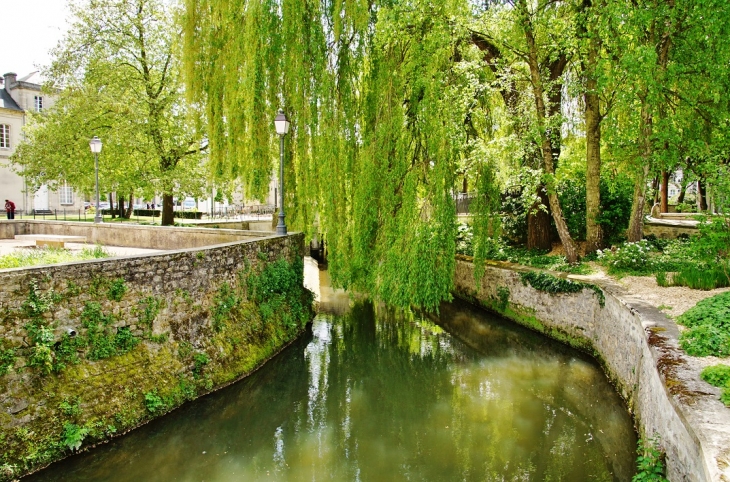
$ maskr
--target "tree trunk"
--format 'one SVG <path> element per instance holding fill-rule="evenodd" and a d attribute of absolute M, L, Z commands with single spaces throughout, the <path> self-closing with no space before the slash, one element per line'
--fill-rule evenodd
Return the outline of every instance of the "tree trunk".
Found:
<path fill-rule="evenodd" d="M 567 263 L 576 263 L 579 259 L 577 248 L 570 234 L 563 216 L 557 193 L 554 185 L 549 185 L 554 181 L 555 161 L 553 157 L 554 142 L 559 142 L 560 131 L 552 132 L 549 125 L 550 120 L 544 99 L 545 90 L 544 90 L 538 58 L 533 26 L 527 9 L 526 0 L 521 0 L 517 6 L 527 43 L 527 53 L 531 85 L 534 95 L 538 126 L 541 138 L 541 147 L 543 162 L 543 169 L 549 180 L 547 193 L 549 204 L 556 227 L 565 252 Z M 551 82 L 553 89 L 561 88 L 555 82 Z M 551 93 L 551 98 L 559 95 L 554 89 Z M 563 59 L 566 64 L 565 55 L 559 55 Z"/>
<path fill-rule="evenodd" d="M 134 195 L 132 190 L 130 190 L 129 197 L 129 202 L 128 207 L 126 213 L 124 217 L 130 220 L 133 214 L 133 195 Z"/>
<path fill-rule="evenodd" d="M 585 100 L 586 148 L 586 254 L 594 252 L 603 246 L 603 235 L 601 226 L 598 222 L 600 214 L 600 174 L 601 168 L 600 145 L 601 141 L 599 99 L 596 91 L 597 85 L 595 78 L 589 77 L 587 83 L 587 90 L 584 96 Z"/>
<path fill-rule="evenodd" d="M 668 204 L 668 193 L 669 175 L 669 171 L 663 170 L 661 174 L 662 178 L 661 191 L 661 195 L 660 202 L 661 200 L 660 209 L 660 213 L 666 213 L 669 211 Z"/>
<path fill-rule="evenodd" d="M 125 218 L 124 214 L 125 210 L 125 200 L 124 196 L 118 196 L 118 211 L 120 219 Z"/>
<path fill-rule="evenodd" d="M 552 246 L 551 226 L 550 222 L 551 218 L 550 213 L 549 202 L 545 187 L 541 184 L 538 188 L 538 193 L 539 201 L 532 206 L 528 215 L 527 249 L 550 250 Z M 538 208 L 541 203 L 544 208 Z"/>
<path fill-rule="evenodd" d="M 704 178 L 700 177 L 698 181 L 698 190 L 697 194 L 699 205 L 699 210 L 703 212 L 708 210 L 707 196 L 706 189 L 706 183 Z"/>
<path fill-rule="evenodd" d="M 600 155 L 601 135 L 600 127 L 602 119 L 600 111 L 600 99 L 598 93 L 598 85 L 596 74 L 599 52 L 599 35 L 589 35 L 587 19 L 589 15 L 586 11 L 592 8 L 592 0 L 583 0 L 582 9 L 586 16 L 585 23 L 579 23 L 579 30 L 582 37 L 586 39 L 587 55 L 581 63 L 581 68 L 586 84 L 584 99 L 585 108 L 584 117 L 586 128 L 586 243 L 585 254 L 591 253 L 603 247 L 603 230 L 598 221 L 601 212 L 600 185 L 601 159 Z"/>
<path fill-rule="evenodd" d="M 163 194 L 162 199 L 162 212 L 161 225 L 166 226 L 170 226 L 174 225 L 174 219 L 173 198 L 172 194 Z"/>
<path fill-rule="evenodd" d="M 645 94 L 640 97 L 641 103 L 641 110 L 639 140 L 641 152 L 640 157 L 643 165 L 640 172 L 635 181 L 634 193 L 632 209 L 627 236 L 629 242 L 636 242 L 641 240 L 643 236 L 643 228 L 646 188 L 646 181 L 650 171 L 652 150 L 651 147 L 652 123 L 653 121 Z"/>
<path fill-rule="evenodd" d="M 114 208 L 114 204 L 113 193 L 109 193 L 109 201 L 111 217 L 113 219 L 117 218 L 116 217 L 116 213 Z"/>
<path fill-rule="evenodd" d="M 689 178 L 685 175 L 684 175 L 680 184 L 680 192 L 677 199 L 677 204 L 685 203 L 684 202 L 684 201 L 686 194 L 686 190 L 688 182 L 687 179 Z"/>

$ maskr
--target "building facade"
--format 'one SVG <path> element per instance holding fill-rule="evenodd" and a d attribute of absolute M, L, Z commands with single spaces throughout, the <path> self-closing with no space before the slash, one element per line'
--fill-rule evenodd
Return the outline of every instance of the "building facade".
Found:
<path fill-rule="evenodd" d="M 30 191 L 25 180 L 10 168 L 10 158 L 23 138 L 22 130 L 27 121 L 29 112 L 40 112 L 53 106 L 54 96 L 42 91 L 38 73 L 34 72 L 19 79 L 15 73 L 6 73 L 0 81 L 0 200 L 8 199 L 14 202 L 18 210 L 23 213 L 57 211 L 76 211 L 83 209 L 84 199 L 69 186 L 62 184 L 58 191 L 51 191 L 44 185 L 34 192 Z"/>

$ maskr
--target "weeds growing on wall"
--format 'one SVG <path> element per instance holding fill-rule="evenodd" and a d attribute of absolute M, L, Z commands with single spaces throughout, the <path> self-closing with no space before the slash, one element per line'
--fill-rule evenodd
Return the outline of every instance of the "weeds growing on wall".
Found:
<path fill-rule="evenodd" d="M 655 437 L 648 440 L 640 439 L 637 444 L 637 450 L 638 456 L 636 460 L 637 468 L 637 474 L 632 478 L 632 482 L 668 482 L 665 476 L 664 454 L 660 451 L 658 438 Z"/>
<path fill-rule="evenodd" d="M 248 291 L 252 301 L 258 304 L 260 313 L 265 323 L 276 313 L 281 313 L 285 326 L 291 328 L 302 326 L 309 321 L 313 296 L 311 292 L 303 287 L 303 261 L 298 256 L 291 265 L 287 260 L 281 259 L 266 265 L 260 273 L 252 273 L 248 279 Z"/>
<path fill-rule="evenodd" d="M 121 278 L 118 278 L 111 281 L 108 291 L 107 295 L 109 300 L 120 302 L 127 290 L 125 281 Z"/>
<path fill-rule="evenodd" d="M 212 310 L 212 326 L 216 332 L 220 332 L 225 327 L 225 323 L 228 318 L 231 311 L 239 304 L 241 300 L 232 286 L 225 282 L 219 287 L 214 300 L 214 304 Z"/>
<path fill-rule="evenodd" d="M 524 286 L 528 284 L 536 290 L 552 294 L 563 293 L 577 293 L 585 289 L 593 290 L 602 308 L 605 304 L 605 296 L 600 287 L 593 285 L 579 282 L 557 277 L 543 272 L 529 271 L 520 273 L 520 277 Z"/>
<path fill-rule="evenodd" d="M 5 342 L 4 339 L 0 339 L 0 376 L 5 375 L 14 364 L 15 362 L 15 350 L 11 348 L 4 349 Z"/>
<path fill-rule="evenodd" d="M 730 292 L 725 292 L 700 301 L 695 306 L 678 317 L 677 322 L 689 328 L 680 334 L 680 346 L 689 354 L 695 356 L 707 356 L 712 355 L 722 357 L 730 356 Z"/>

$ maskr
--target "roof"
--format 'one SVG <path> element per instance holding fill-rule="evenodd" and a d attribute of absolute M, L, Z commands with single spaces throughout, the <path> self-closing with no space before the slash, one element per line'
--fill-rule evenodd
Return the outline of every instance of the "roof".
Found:
<path fill-rule="evenodd" d="M 2 100 L 3 106 L 6 109 L 14 110 L 19 111 L 24 111 L 20 107 L 12 98 L 5 88 L 0 89 L 0 100 Z"/>

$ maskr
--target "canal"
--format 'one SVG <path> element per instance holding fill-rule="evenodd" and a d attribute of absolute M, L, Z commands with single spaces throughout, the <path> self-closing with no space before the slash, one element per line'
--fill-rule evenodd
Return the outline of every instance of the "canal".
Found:
<path fill-rule="evenodd" d="M 583 354 L 459 301 L 443 305 L 437 317 L 406 316 L 365 302 L 351 303 L 340 300 L 333 313 L 319 313 L 309 331 L 250 377 L 217 392 L 197 400 L 114 441 L 55 464 L 27 479 L 34 481 L 386 481 L 393 480 L 444 481 L 459 480 L 490 481 L 628 481 L 633 476 L 636 441 L 632 421 L 624 405 L 596 362 Z"/>

